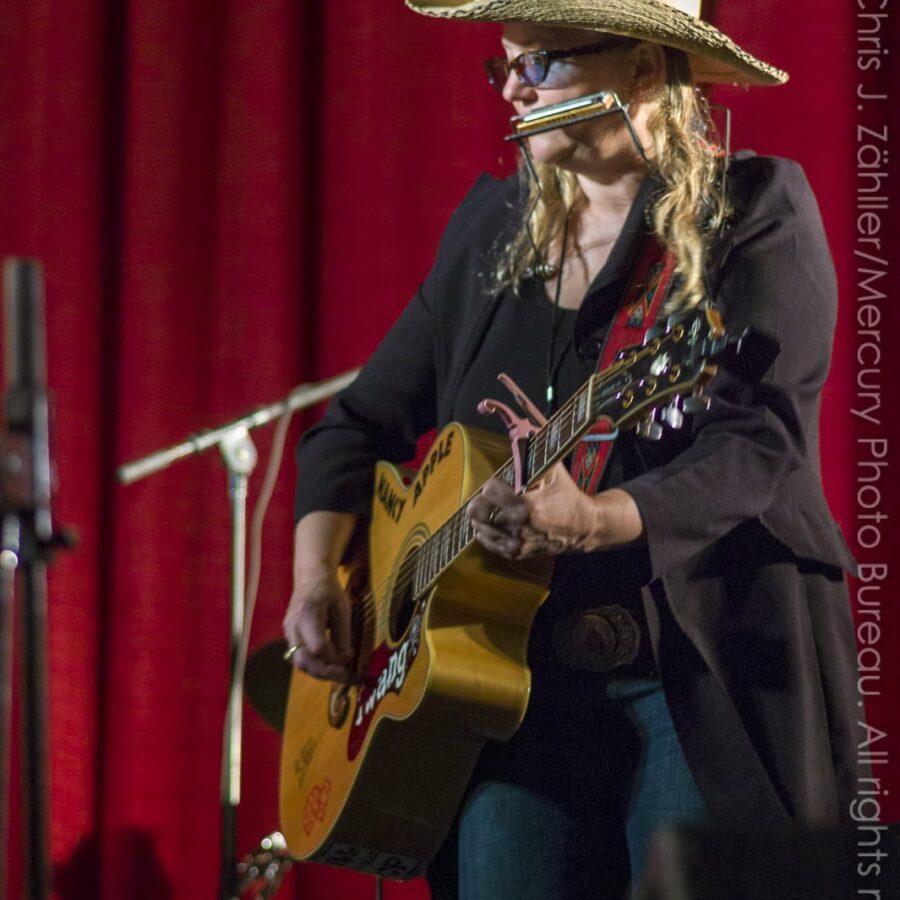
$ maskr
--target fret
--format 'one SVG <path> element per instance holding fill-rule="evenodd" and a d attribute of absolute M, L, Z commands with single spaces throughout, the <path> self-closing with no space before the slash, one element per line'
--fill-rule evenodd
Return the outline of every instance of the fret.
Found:
<path fill-rule="evenodd" d="M 455 515 L 457 521 L 455 555 L 459 555 L 468 543 L 467 535 L 469 519 L 464 510 Z"/>
<path fill-rule="evenodd" d="M 451 524 L 450 529 L 451 538 L 450 542 L 451 554 L 451 560 L 455 558 L 459 551 L 459 530 L 460 522 L 459 511 L 458 511 L 452 515 L 450 521 Z"/>
<path fill-rule="evenodd" d="M 545 449 L 544 458 L 544 464 L 547 465 L 548 456 L 553 456 L 558 450 L 560 446 L 560 424 L 558 420 L 559 417 L 555 417 L 549 424 L 549 434 L 547 443 L 551 452 L 548 454 Z"/>
<path fill-rule="evenodd" d="M 435 542 L 433 534 L 426 542 L 425 546 L 426 548 L 426 583 L 430 583 L 436 575 L 434 560 Z"/>
<path fill-rule="evenodd" d="M 445 540 L 446 546 L 446 555 L 445 566 L 448 566 L 455 557 L 454 546 L 455 542 L 453 532 L 453 518 L 446 525 L 446 536 Z"/>
<path fill-rule="evenodd" d="M 530 476 L 536 471 L 538 470 L 537 458 L 539 441 L 533 439 L 529 444 L 526 454 L 526 460 L 527 472 L 525 476 L 526 480 L 530 480 Z"/>
<path fill-rule="evenodd" d="M 437 576 L 439 569 L 436 559 L 437 543 L 435 532 L 428 540 L 428 581 L 430 582 Z"/>
<path fill-rule="evenodd" d="M 559 442 L 557 450 L 565 446 L 571 439 L 573 435 L 572 424 L 571 407 L 567 406 L 564 410 L 560 418 L 559 427 Z"/>
<path fill-rule="evenodd" d="M 528 469 L 523 480 L 527 483 L 531 481 L 542 469 L 545 463 L 546 457 L 546 434 L 543 428 L 538 434 L 533 437 L 530 443 L 530 449 L 533 445 L 533 453 L 529 454 Z"/>
<path fill-rule="evenodd" d="M 434 539 L 435 543 L 434 562 L 435 575 L 439 574 L 443 567 L 443 545 L 442 541 L 443 537 L 443 528 L 441 527 L 435 532 Z"/>
<path fill-rule="evenodd" d="M 423 553 L 424 545 L 415 552 L 415 558 L 413 576 L 413 597 L 419 596 L 423 588 L 423 569 L 422 571 L 424 553 Z"/>
<path fill-rule="evenodd" d="M 421 578 L 420 591 L 424 590 L 433 577 L 431 572 L 430 559 L 430 553 L 431 545 L 430 540 L 426 540 L 420 549 L 420 554 L 422 558 L 421 563 Z"/>
<path fill-rule="evenodd" d="M 428 582 L 429 578 L 428 565 L 428 541 L 426 540 L 419 548 L 418 552 L 416 593 L 420 592 Z"/>
<path fill-rule="evenodd" d="M 576 409 L 576 419 L 579 424 L 584 423 L 588 417 L 589 397 L 589 391 L 587 386 L 578 391 L 575 407 Z M 591 385 L 589 381 L 588 386 Z"/>
<path fill-rule="evenodd" d="M 445 524 L 445 528 L 447 533 L 446 539 L 447 551 L 447 556 L 446 563 L 448 566 L 455 556 L 455 546 L 456 542 L 454 530 L 455 519 L 455 515 L 450 517 Z"/>
<path fill-rule="evenodd" d="M 442 568 L 442 560 L 441 562 L 442 550 L 441 540 L 442 534 L 442 529 L 440 528 L 435 531 L 432 539 L 434 543 L 433 564 L 434 573 L 435 577 L 439 574 Z"/>

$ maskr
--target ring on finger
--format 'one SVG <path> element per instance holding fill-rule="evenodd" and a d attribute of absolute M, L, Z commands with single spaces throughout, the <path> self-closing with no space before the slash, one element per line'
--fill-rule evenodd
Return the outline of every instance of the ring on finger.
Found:
<path fill-rule="evenodd" d="M 284 652 L 283 657 L 285 661 L 291 661 L 295 653 L 303 647 L 303 643 L 299 641 L 299 643 L 292 645 Z"/>

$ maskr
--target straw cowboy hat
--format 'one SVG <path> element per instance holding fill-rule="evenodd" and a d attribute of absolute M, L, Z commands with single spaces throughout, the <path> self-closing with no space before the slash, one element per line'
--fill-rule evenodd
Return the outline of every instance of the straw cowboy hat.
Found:
<path fill-rule="evenodd" d="M 713 26 L 699 18 L 701 0 L 406 0 L 406 4 L 415 11 L 433 17 L 497 22 L 518 21 L 587 29 L 636 38 L 683 50 L 688 53 L 695 80 L 703 82 L 773 85 L 786 82 L 789 74 L 752 56 Z"/>

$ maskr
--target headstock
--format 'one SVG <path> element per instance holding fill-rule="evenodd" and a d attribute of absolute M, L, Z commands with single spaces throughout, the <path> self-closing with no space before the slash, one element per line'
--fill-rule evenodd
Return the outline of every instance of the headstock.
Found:
<path fill-rule="evenodd" d="M 749 329 L 736 336 L 727 335 L 717 311 L 713 307 L 701 306 L 686 313 L 677 315 L 647 331 L 643 344 L 622 349 L 611 366 L 597 375 L 594 397 L 596 418 L 607 417 L 619 428 L 635 427 L 640 436 L 653 440 L 661 439 L 664 425 L 677 430 L 683 425 L 685 415 L 707 409 L 710 401 L 703 394 L 703 389 L 721 365 L 746 380 L 758 380 L 770 366 L 780 348 L 775 341 Z"/>

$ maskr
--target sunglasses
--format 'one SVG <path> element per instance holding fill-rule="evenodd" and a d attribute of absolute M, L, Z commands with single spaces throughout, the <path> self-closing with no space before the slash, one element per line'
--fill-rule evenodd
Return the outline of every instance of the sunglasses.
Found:
<path fill-rule="evenodd" d="M 484 60 L 484 68 L 489 82 L 497 91 L 502 92 L 511 70 L 515 72 L 521 84 L 531 87 L 537 87 L 544 83 L 548 76 L 552 65 L 557 60 L 598 53 L 631 43 L 630 38 L 610 37 L 604 41 L 575 48 L 568 49 L 527 51 L 510 60 L 503 57 L 492 57 Z"/>

